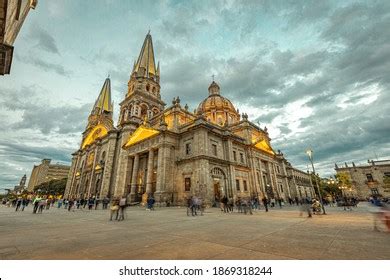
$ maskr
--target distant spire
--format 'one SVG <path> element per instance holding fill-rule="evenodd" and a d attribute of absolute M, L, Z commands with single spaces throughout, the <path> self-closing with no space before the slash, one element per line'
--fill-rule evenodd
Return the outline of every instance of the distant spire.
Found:
<path fill-rule="evenodd" d="M 110 80 L 109 76 L 108 76 L 105 81 L 98 97 L 95 103 L 93 110 L 94 113 L 111 112 L 113 112 L 113 107 L 111 101 L 111 89 Z"/>
<path fill-rule="evenodd" d="M 150 34 L 150 29 L 145 39 L 140 53 L 133 71 L 137 73 L 137 76 L 150 77 L 156 76 L 157 70 L 156 70 L 154 54 L 152 39 L 152 37 Z"/>

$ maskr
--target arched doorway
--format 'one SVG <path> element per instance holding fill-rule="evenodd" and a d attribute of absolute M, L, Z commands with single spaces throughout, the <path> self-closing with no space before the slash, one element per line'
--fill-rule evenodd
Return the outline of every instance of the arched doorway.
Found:
<path fill-rule="evenodd" d="M 214 198 L 215 202 L 219 202 L 221 198 L 225 196 L 228 198 L 233 198 L 233 194 L 231 186 L 229 186 L 227 180 L 226 176 L 224 172 L 221 168 L 217 167 L 215 167 L 211 169 L 210 173 L 212 181 L 212 189 L 214 194 Z"/>

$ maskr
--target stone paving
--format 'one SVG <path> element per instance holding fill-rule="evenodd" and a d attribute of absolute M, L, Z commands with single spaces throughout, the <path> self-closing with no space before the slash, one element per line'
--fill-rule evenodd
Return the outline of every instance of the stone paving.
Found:
<path fill-rule="evenodd" d="M 373 231 L 372 215 L 368 211 L 367 205 L 363 203 L 353 210 L 348 212 L 336 207 L 327 207 L 329 214 L 325 216 L 319 215 L 312 218 L 300 217 L 297 207 L 286 207 L 282 209 L 272 209 L 267 214 L 263 210 L 254 212 L 254 216 L 236 213 L 226 214 L 215 208 L 207 209 L 204 216 L 187 217 L 185 208 L 156 208 L 155 212 L 138 207 L 127 208 L 125 221 L 108 221 L 109 210 L 77 210 L 73 213 L 63 209 L 52 208 L 40 214 L 32 214 L 31 205 L 22 212 L 15 212 L 14 208 L 0 207 L 0 259 L 385 259 L 390 260 L 390 233 Z"/>

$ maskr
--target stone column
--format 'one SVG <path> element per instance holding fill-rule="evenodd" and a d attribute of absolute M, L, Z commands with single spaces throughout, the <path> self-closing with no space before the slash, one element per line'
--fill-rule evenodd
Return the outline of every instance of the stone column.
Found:
<path fill-rule="evenodd" d="M 262 193 L 262 198 L 267 196 L 266 191 L 266 182 L 263 181 L 263 170 L 262 172 L 263 166 L 262 166 L 263 164 L 261 158 L 259 158 L 259 166 L 260 180 L 259 184 L 261 193 Z"/>
<path fill-rule="evenodd" d="M 153 168 L 154 152 L 152 148 L 151 150 L 150 148 L 148 157 L 147 174 L 146 189 L 146 193 L 149 194 L 152 192 L 152 184 Z"/>
<path fill-rule="evenodd" d="M 137 176 L 139 165 L 139 154 L 135 154 L 133 164 L 133 169 L 131 181 L 131 188 L 130 197 L 131 201 L 134 201 L 135 199 L 136 191 L 137 181 L 136 183 L 137 177 Z"/>
<path fill-rule="evenodd" d="M 154 153 L 153 149 L 149 149 L 148 160 L 147 165 L 146 184 L 146 190 L 142 198 L 142 202 L 145 203 L 146 203 L 148 196 L 151 194 L 152 190 L 152 185 L 153 167 L 153 163 Z"/>
<path fill-rule="evenodd" d="M 163 175 L 164 177 L 163 168 L 163 148 L 161 147 L 160 146 L 158 150 L 157 167 L 157 177 L 156 188 L 156 192 L 160 193 L 162 191 L 163 187 L 162 188 L 163 180 Z"/>

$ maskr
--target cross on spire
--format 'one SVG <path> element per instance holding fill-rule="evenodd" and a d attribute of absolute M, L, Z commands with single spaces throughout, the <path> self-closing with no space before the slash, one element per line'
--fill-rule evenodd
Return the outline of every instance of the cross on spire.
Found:
<path fill-rule="evenodd" d="M 213 73 L 212 78 L 213 83 L 214 82 L 215 76 Z"/>

